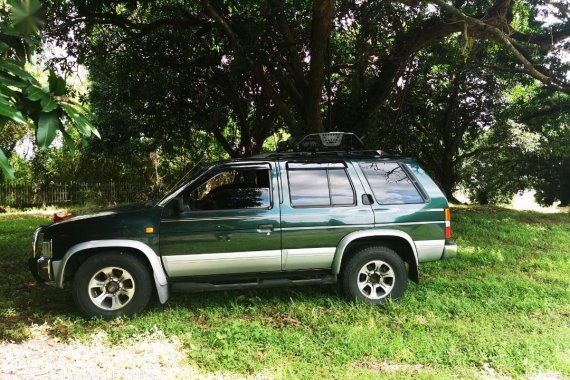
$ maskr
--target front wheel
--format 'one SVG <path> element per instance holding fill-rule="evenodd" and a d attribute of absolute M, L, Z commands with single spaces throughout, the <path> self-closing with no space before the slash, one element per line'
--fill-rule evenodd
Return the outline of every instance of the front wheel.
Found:
<path fill-rule="evenodd" d="M 397 253 L 388 247 L 380 246 L 371 246 L 362 249 L 354 254 L 348 261 L 343 269 L 342 284 L 345 295 L 352 300 L 361 300 L 368 303 L 376 304 L 380 304 L 389 298 L 395 300 L 401 298 L 405 291 L 407 286 L 407 272 L 403 261 Z"/>
<path fill-rule="evenodd" d="M 82 313 L 88 316 L 100 316 L 106 319 L 111 319 L 122 315 L 129 316 L 142 311 L 147 305 L 151 297 L 152 289 L 151 277 L 149 271 L 138 259 L 131 255 L 119 252 L 107 252 L 96 254 L 85 261 L 75 273 L 72 290 L 72 295 L 75 303 Z"/>

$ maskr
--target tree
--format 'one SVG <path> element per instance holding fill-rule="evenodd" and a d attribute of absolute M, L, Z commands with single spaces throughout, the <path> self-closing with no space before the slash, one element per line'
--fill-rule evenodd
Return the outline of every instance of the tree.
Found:
<path fill-rule="evenodd" d="M 168 1 L 54 1 L 49 6 L 50 37 L 69 48 L 70 53 L 89 66 L 94 84 L 91 99 L 98 118 L 108 133 L 123 136 L 127 142 L 149 139 L 153 149 L 163 150 L 172 145 L 184 146 L 174 140 L 178 136 L 191 141 L 197 131 L 211 133 L 231 157 L 256 153 L 269 135 L 282 128 L 294 134 L 327 130 L 345 130 L 368 135 L 369 145 L 416 156 L 437 176 L 449 197 L 459 180 L 464 161 L 507 144 L 484 136 L 487 129 L 509 130 L 500 108 L 508 105 L 502 94 L 516 83 L 527 85 L 535 81 L 543 87 L 562 93 L 569 92 L 565 74 L 568 70 L 558 50 L 565 45 L 570 32 L 568 16 L 555 0 L 548 9 L 539 1 L 479 0 L 446 2 L 442 0 L 429 1 L 355 2 L 325 0 L 305 1 L 268 0 L 263 2 L 247 2 L 235 0 Z M 547 15 L 558 20 L 550 26 L 543 22 Z M 505 131 L 493 135 L 506 137 Z"/>
<path fill-rule="evenodd" d="M 31 127 L 35 132 L 36 142 L 43 150 L 50 146 L 59 130 L 66 141 L 70 138 L 65 126 L 70 126 L 78 130 L 85 139 L 93 135 L 98 136 L 98 132 L 85 117 L 87 111 L 69 96 L 65 80 L 53 70 L 49 72 L 48 83 L 45 87 L 27 70 L 25 64 L 31 61 L 41 42 L 41 37 L 38 27 L 39 22 L 38 14 L 42 6 L 38 0 L 12 0 L 0 3 L 0 129 L 14 128 L 13 123 Z M 0 149 L 0 167 L 9 178 L 13 178 L 14 174 L 4 151 Z"/>

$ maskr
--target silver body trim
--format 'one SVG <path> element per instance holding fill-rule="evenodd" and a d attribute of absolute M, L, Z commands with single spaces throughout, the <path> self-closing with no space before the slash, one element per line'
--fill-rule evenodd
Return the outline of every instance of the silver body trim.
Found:
<path fill-rule="evenodd" d="M 310 269 L 322 269 L 331 268 L 334 257 L 336 251 L 336 247 L 327 247 L 323 248 L 292 249 L 284 249 L 282 252 L 282 269 L 285 270 Z"/>
<path fill-rule="evenodd" d="M 192 222 L 209 221 L 213 221 L 236 220 L 258 220 L 267 219 L 267 216 L 242 216 L 238 217 L 220 217 L 198 218 L 189 218 L 171 219 L 167 219 L 161 220 L 161 223 L 185 222 Z"/>
<path fill-rule="evenodd" d="M 263 251 L 253 251 L 199 254 L 163 256 L 162 261 L 169 276 L 188 276 L 254 272 L 273 271 L 280 270 L 281 266 L 281 250 L 267 250 Z"/>
<path fill-rule="evenodd" d="M 416 267 L 417 269 L 418 261 L 418 255 L 416 247 L 413 240 L 410 235 L 400 230 L 384 229 L 368 229 L 370 230 L 365 230 L 353 232 L 347 235 L 342 239 L 337 247 L 332 267 L 332 271 L 334 275 L 339 275 L 342 261 L 342 258 L 347 247 L 352 241 L 362 238 L 369 237 L 384 237 L 382 236 L 398 237 L 402 238 L 408 242 L 412 250 L 414 256 Z M 404 222 L 399 224 L 405 224 Z"/>
<path fill-rule="evenodd" d="M 37 253 L 38 248 L 37 244 L 39 236 L 43 228 L 44 227 L 40 227 L 36 229 L 33 235 L 32 247 L 33 257 L 37 257 Z"/>
<path fill-rule="evenodd" d="M 425 262 L 440 260 L 443 254 L 445 243 L 445 238 L 440 240 L 416 240 L 415 243 L 417 251 L 418 256 L 418 260 L 420 263 Z"/>
<path fill-rule="evenodd" d="M 153 274 L 160 303 L 165 303 L 169 297 L 169 291 L 167 278 L 161 264 L 160 259 L 156 252 L 147 245 L 139 241 L 119 239 L 112 239 L 108 240 L 96 240 L 84 242 L 75 245 L 68 250 L 60 262 L 52 261 L 55 279 L 55 283 L 58 288 L 63 288 L 63 276 L 65 269 L 67 263 L 72 256 L 84 250 L 96 248 L 131 248 L 139 251 L 146 256 L 150 263 L 153 270 Z"/>

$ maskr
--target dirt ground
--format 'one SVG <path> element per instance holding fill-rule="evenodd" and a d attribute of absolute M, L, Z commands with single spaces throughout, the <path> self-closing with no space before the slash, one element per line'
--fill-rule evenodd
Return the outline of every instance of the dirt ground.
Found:
<path fill-rule="evenodd" d="M 112 345 L 103 334 L 93 337 L 92 343 L 84 343 L 77 341 L 61 343 L 48 336 L 43 326 L 32 326 L 32 338 L 22 343 L 0 342 L 0 378 L 4 380 L 11 379 L 83 379 L 114 380 L 123 379 L 127 380 L 152 379 L 235 379 L 240 377 L 234 375 L 221 373 L 205 374 L 185 363 L 185 355 L 176 339 L 167 338 L 159 332 L 131 339 L 119 345 Z M 253 378 L 264 379 L 269 377 L 261 375 Z"/>

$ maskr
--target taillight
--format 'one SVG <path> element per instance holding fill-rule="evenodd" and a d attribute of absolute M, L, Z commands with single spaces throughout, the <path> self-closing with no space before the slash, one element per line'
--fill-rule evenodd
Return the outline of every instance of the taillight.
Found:
<path fill-rule="evenodd" d="M 445 218 L 445 237 L 446 239 L 450 239 L 451 237 L 451 227 L 450 223 L 451 217 L 451 213 L 449 208 L 447 208 L 444 210 Z"/>

